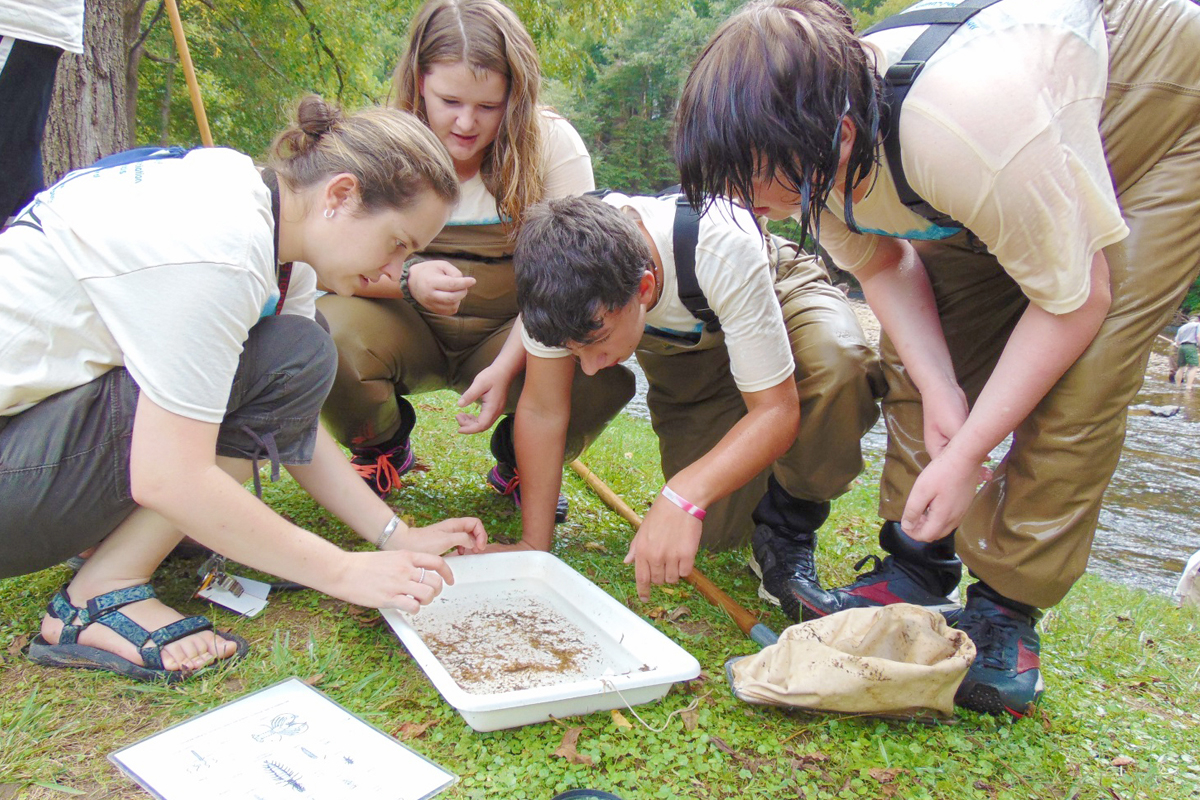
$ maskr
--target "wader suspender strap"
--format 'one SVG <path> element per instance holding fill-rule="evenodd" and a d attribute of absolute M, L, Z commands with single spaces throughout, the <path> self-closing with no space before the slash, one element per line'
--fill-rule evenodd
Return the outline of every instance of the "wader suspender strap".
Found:
<path fill-rule="evenodd" d="M 280 228 L 280 195 L 278 185 L 278 177 L 274 170 L 267 168 L 262 171 L 261 175 L 264 182 L 270 190 L 271 196 L 272 213 L 274 221 L 274 256 L 278 263 Z M 290 282 L 293 261 L 278 265 L 278 286 L 280 294 L 274 314 L 279 315 L 282 310 Z"/>
<path fill-rule="evenodd" d="M 720 322 L 716 314 L 712 311 L 696 277 L 695 262 L 700 216 L 684 194 L 677 196 L 673 232 L 673 248 L 679 299 L 691 314 L 705 324 L 705 329 L 711 333 L 720 329 Z"/>
<path fill-rule="evenodd" d="M 966 0 L 956 7 L 928 9 L 899 14 L 884 20 L 865 31 L 862 36 L 889 29 L 919 25 L 930 26 L 912 44 L 901 59 L 889 68 L 884 78 L 883 99 L 888 112 L 885 122 L 884 148 L 891 174 L 899 197 L 906 207 L 940 227 L 963 228 L 962 224 L 934 208 L 914 191 L 907 180 L 902 166 L 899 128 L 901 108 L 907 93 L 929 59 L 959 27 L 981 10 L 999 1 L 997 0 Z"/>
<path fill-rule="evenodd" d="M 710 333 L 720 329 L 719 319 L 709 306 L 707 299 L 699 285 L 695 273 L 695 253 L 697 245 L 700 216 L 680 191 L 679 184 L 663 190 L 655 196 L 661 198 L 677 195 L 672 235 L 678 294 L 680 301 L 691 314 L 702 322 Z M 610 189 L 595 189 L 583 194 L 601 200 L 614 191 Z"/>

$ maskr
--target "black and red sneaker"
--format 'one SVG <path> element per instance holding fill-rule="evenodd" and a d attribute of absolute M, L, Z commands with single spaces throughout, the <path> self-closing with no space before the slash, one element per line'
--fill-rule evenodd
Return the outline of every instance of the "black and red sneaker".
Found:
<path fill-rule="evenodd" d="M 787 581 L 785 591 L 792 595 L 802 620 L 810 620 L 851 608 L 875 607 L 904 602 L 922 606 L 944 615 L 951 623 L 962 609 L 955 597 L 961 573 L 961 563 L 955 554 L 952 537 L 930 543 L 917 542 L 905 535 L 898 523 L 889 521 L 883 524 L 879 537 L 880 545 L 889 554 L 883 558 L 870 554 L 854 565 L 856 571 L 873 561 L 873 566 L 849 585 L 825 589 L 814 579 L 792 579 Z M 774 594 L 779 595 L 764 579 L 764 585 Z"/>
<path fill-rule="evenodd" d="M 1044 691 L 1044 683 L 1040 670 L 1040 638 L 1034 627 L 1041 616 L 1040 610 L 1004 598 L 984 583 L 977 583 L 967 588 L 967 603 L 955 626 L 967 634 L 976 646 L 976 658 L 956 693 L 955 702 L 959 706 L 984 713 L 1022 718 L 1032 711 Z"/>
<path fill-rule="evenodd" d="M 420 471 L 427 468 L 416 464 L 408 437 L 399 442 L 390 441 L 376 446 L 351 447 L 351 464 L 368 485 L 379 497 L 384 498 L 392 490 L 403 486 L 401 476 L 415 469 Z"/>
<path fill-rule="evenodd" d="M 881 558 L 871 553 L 856 563 L 855 570 L 860 570 L 871 560 L 875 564 L 849 585 L 824 590 L 802 599 L 805 611 L 804 619 L 811 619 L 851 608 L 877 607 L 897 603 L 908 603 L 925 607 L 953 620 L 962 609 L 952 594 L 937 594 L 927 588 L 931 582 L 920 566 L 911 564 L 891 555 Z"/>
<path fill-rule="evenodd" d="M 519 510 L 521 507 L 520 478 L 515 467 L 498 461 L 495 466 L 487 475 L 487 482 L 501 495 L 510 497 Z M 564 495 L 560 494 L 557 501 L 554 520 L 556 525 L 567 520 L 569 509 L 569 501 Z"/>

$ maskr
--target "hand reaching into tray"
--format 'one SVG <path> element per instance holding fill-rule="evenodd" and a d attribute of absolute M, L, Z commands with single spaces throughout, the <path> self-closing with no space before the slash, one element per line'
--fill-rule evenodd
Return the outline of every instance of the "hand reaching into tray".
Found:
<path fill-rule="evenodd" d="M 406 550 L 437 555 L 460 555 L 483 552 L 487 544 L 487 534 L 479 518 L 449 518 L 424 527 L 409 527 L 389 539 L 384 548 L 389 551 Z"/>

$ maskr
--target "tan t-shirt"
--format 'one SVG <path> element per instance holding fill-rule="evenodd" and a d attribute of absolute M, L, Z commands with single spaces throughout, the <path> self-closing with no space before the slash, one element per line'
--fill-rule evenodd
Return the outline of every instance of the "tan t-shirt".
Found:
<path fill-rule="evenodd" d="M 1108 54 L 1100 4 L 1091 0 L 1004 0 L 982 11 L 960 29 L 932 57 L 905 99 L 899 124 L 904 173 L 915 191 L 934 207 L 961 222 L 980 239 L 1036 305 L 1058 315 L 1078 309 L 1089 295 L 1092 254 L 1129 234 L 1117 202 L 1099 134 L 1100 114 L 1107 82 Z M 821 218 L 821 243 L 840 267 L 854 272 L 874 254 L 878 234 L 911 239 L 941 238 L 946 234 L 899 203 L 889 169 L 882 163 L 866 196 L 854 203 L 854 219 L 862 234 L 852 233 L 844 223 L 843 199 L 835 189 Z M 864 40 L 878 58 L 880 74 L 901 57 L 925 26 L 880 31 Z M 912 8 L 950 7 L 958 3 L 928 0 Z"/>
<path fill-rule="evenodd" d="M 541 199 L 546 200 L 582 194 L 595 188 L 590 156 L 581 137 L 566 119 L 544 108 L 541 112 L 542 131 L 544 136 L 543 157 L 543 169 L 545 177 L 545 193 Z M 487 189 L 480 174 L 460 183 L 460 200 L 451 215 L 447 226 L 482 225 L 497 224 L 501 222 L 496 199 Z"/>

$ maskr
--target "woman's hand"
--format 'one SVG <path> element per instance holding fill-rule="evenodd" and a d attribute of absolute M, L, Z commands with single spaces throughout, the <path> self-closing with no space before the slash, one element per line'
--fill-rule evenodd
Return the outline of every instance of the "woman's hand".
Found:
<path fill-rule="evenodd" d="M 456 314 L 462 300 L 476 283 L 476 279 L 472 277 L 464 277 L 459 269 L 449 262 L 442 260 L 430 260 L 414 262 L 409 269 L 408 280 L 409 293 L 418 304 L 435 314 L 446 315 Z"/>
<path fill-rule="evenodd" d="M 338 582 L 323 588 L 328 594 L 351 603 L 368 607 L 400 609 L 409 613 L 416 613 L 422 605 L 427 605 L 441 592 L 444 585 L 452 585 L 454 581 L 450 567 L 442 557 L 427 553 L 400 550 L 344 553 L 345 560 Z"/>
<path fill-rule="evenodd" d="M 487 544 L 487 534 L 481 521 L 476 518 L 451 518 L 423 527 L 409 527 L 403 533 L 393 537 L 386 543 L 385 549 L 393 551 L 402 550 L 438 555 L 443 555 L 452 550 L 458 555 L 482 552 Z"/>

